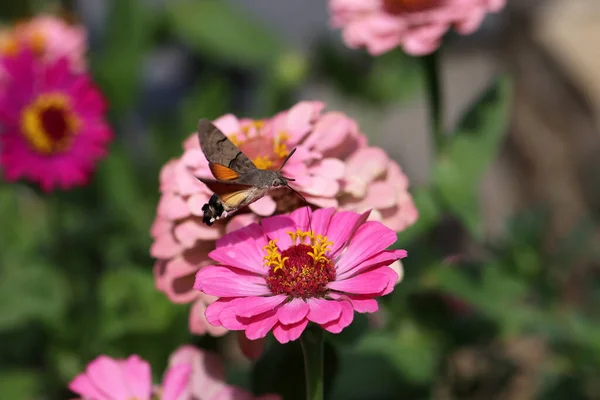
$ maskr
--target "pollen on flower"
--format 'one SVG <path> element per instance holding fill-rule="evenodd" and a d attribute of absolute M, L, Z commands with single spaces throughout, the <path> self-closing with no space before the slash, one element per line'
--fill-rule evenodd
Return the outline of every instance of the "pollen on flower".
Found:
<path fill-rule="evenodd" d="M 386 11 L 392 14 L 400 14 L 404 12 L 418 11 L 422 11 L 436 6 L 441 0 L 384 0 L 383 4 Z"/>
<path fill-rule="evenodd" d="M 289 296 L 305 298 L 314 297 L 324 297 L 327 291 L 326 287 L 328 283 L 334 280 L 336 275 L 334 265 L 327 254 L 333 244 L 327 237 L 309 232 L 298 230 L 294 232 L 288 232 L 292 240 L 292 246 L 282 252 L 278 248 L 275 240 L 271 240 L 265 248 L 267 254 L 265 258 L 265 266 L 270 268 L 267 278 L 267 283 L 273 294 L 285 294 Z"/>
<path fill-rule="evenodd" d="M 258 169 L 269 169 L 272 167 L 273 163 L 269 158 L 268 156 L 258 156 L 253 159 L 253 162 Z"/>
<path fill-rule="evenodd" d="M 33 149 L 41 153 L 48 154 L 64 151 L 68 149 L 71 143 L 73 137 L 78 131 L 80 125 L 80 121 L 72 111 L 69 99 L 64 95 L 56 93 L 47 93 L 41 95 L 27 107 L 23 111 L 21 117 L 21 131 Z"/>

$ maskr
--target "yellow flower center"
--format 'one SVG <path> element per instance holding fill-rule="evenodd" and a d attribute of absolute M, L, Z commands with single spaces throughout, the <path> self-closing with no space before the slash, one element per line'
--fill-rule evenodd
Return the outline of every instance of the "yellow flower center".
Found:
<path fill-rule="evenodd" d="M 80 121 L 72 110 L 69 98 L 63 94 L 53 93 L 47 93 L 41 95 L 22 112 L 21 119 L 21 131 L 33 149 L 40 153 L 49 154 L 66 151 L 70 146 L 74 136 L 78 133 L 80 126 Z"/>
<path fill-rule="evenodd" d="M 273 294 L 285 294 L 289 296 L 305 298 L 314 297 L 324 297 L 327 291 L 326 285 L 335 279 L 336 274 L 334 265 L 327 254 L 333 244 L 326 236 L 316 235 L 312 232 L 298 230 L 294 232 L 288 232 L 292 240 L 292 245 L 282 252 L 276 245 L 276 240 L 271 240 L 265 248 L 266 254 L 264 258 L 265 266 L 269 268 L 267 283 Z"/>
<path fill-rule="evenodd" d="M 265 124 L 264 120 L 255 120 L 241 127 L 244 138 L 235 134 L 229 136 L 229 139 L 247 155 L 259 169 L 277 169 L 290 152 L 290 150 L 287 145 L 287 141 L 290 136 L 285 132 L 278 132 L 272 137 L 268 137 L 261 131 Z"/>

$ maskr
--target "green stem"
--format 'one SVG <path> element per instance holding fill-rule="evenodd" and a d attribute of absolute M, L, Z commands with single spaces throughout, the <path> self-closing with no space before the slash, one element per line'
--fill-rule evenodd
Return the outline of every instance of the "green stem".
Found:
<path fill-rule="evenodd" d="M 305 369 L 306 389 L 306 396 L 307 400 L 322 400 L 324 397 L 323 374 L 323 357 L 324 351 L 323 330 L 318 326 L 314 325 L 308 327 L 302 335 L 300 339 L 303 353 Z"/>
<path fill-rule="evenodd" d="M 442 94 L 439 67 L 439 50 L 433 53 L 422 57 L 423 68 L 428 98 L 432 133 L 437 153 L 439 154 L 444 148 L 447 138 L 444 131 L 444 123 L 442 103 Z"/>

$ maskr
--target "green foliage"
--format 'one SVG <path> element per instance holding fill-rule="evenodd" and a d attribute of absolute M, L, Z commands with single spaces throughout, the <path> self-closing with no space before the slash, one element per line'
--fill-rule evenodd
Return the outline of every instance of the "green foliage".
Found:
<path fill-rule="evenodd" d="M 453 133 L 450 142 L 440 155 L 434 171 L 434 184 L 437 192 L 450 211 L 459 218 L 470 230 L 476 236 L 481 236 L 481 227 L 478 212 L 478 200 L 477 195 L 478 185 L 483 174 L 499 150 L 499 146 L 506 132 L 509 120 L 508 116 L 511 94 L 511 84 L 509 78 L 505 77 L 498 80 L 493 86 L 467 113 Z"/>
<path fill-rule="evenodd" d="M 200 54 L 206 57 L 240 67 L 260 68 L 274 63 L 282 51 L 282 47 L 276 37 L 262 26 L 254 22 L 245 14 L 221 1 L 209 1 L 177 0 L 172 2 L 167 9 L 167 18 L 170 26 L 176 36 Z"/>

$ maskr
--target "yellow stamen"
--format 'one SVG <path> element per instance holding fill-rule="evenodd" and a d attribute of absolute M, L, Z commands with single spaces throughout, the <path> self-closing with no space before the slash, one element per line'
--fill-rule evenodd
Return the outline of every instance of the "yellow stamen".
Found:
<path fill-rule="evenodd" d="M 281 268 L 283 268 L 284 262 L 290 258 L 288 257 L 282 258 L 278 248 L 276 244 L 277 239 L 275 239 L 270 241 L 268 245 L 263 248 L 267 250 L 267 254 L 264 258 L 265 262 L 265 266 L 269 267 L 274 266 L 274 273 Z"/>
<path fill-rule="evenodd" d="M 305 244 L 312 246 L 312 251 L 307 253 L 313 259 L 315 263 L 322 261 L 329 261 L 325 254 L 331 250 L 331 246 L 333 246 L 333 242 L 329 241 L 327 237 L 322 235 L 315 235 L 312 231 L 308 232 L 299 229 L 295 232 L 287 232 L 292 241 L 292 245 Z M 288 257 L 281 258 L 281 255 L 278 248 L 275 244 L 276 240 L 271 240 L 268 245 L 263 248 L 267 250 L 267 254 L 264 258 L 266 267 L 274 266 L 273 273 L 284 267 L 284 264 Z M 308 243 L 306 243 L 306 239 L 308 239 Z"/>
<path fill-rule="evenodd" d="M 258 169 L 262 169 L 266 170 L 272 167 L 273 163 L 269 158 L 268 156 L 259 156 L 253 159 L 253 163 L 255 164 Z"/>
<path fill-rule="evenodd" d="M 61 94 L 46 93 L 40 96 L 23 111 L 21 118 L 21 129 L 23 134 L 35 150 L 47 154 L 65 150 L 70 144 L 73 136 L 79 130 L 80 122 L 78 118 L 71 112 L 71 106 L 68 97 Z M 58 112 L 63 119 L 64 126 L 56 128 L 64 130 L 60 132 L 49 132 L 44 124 L 43 115 L 48 111 Z"/>
<path fill-rule="evenodd" d="M 19 48 L 18 41 L 14 36 L 9 34 L 5 34 L 0 40 L 0 53 L 4 55 L 9 57 L 14 56 L 18 53 Z"/>

